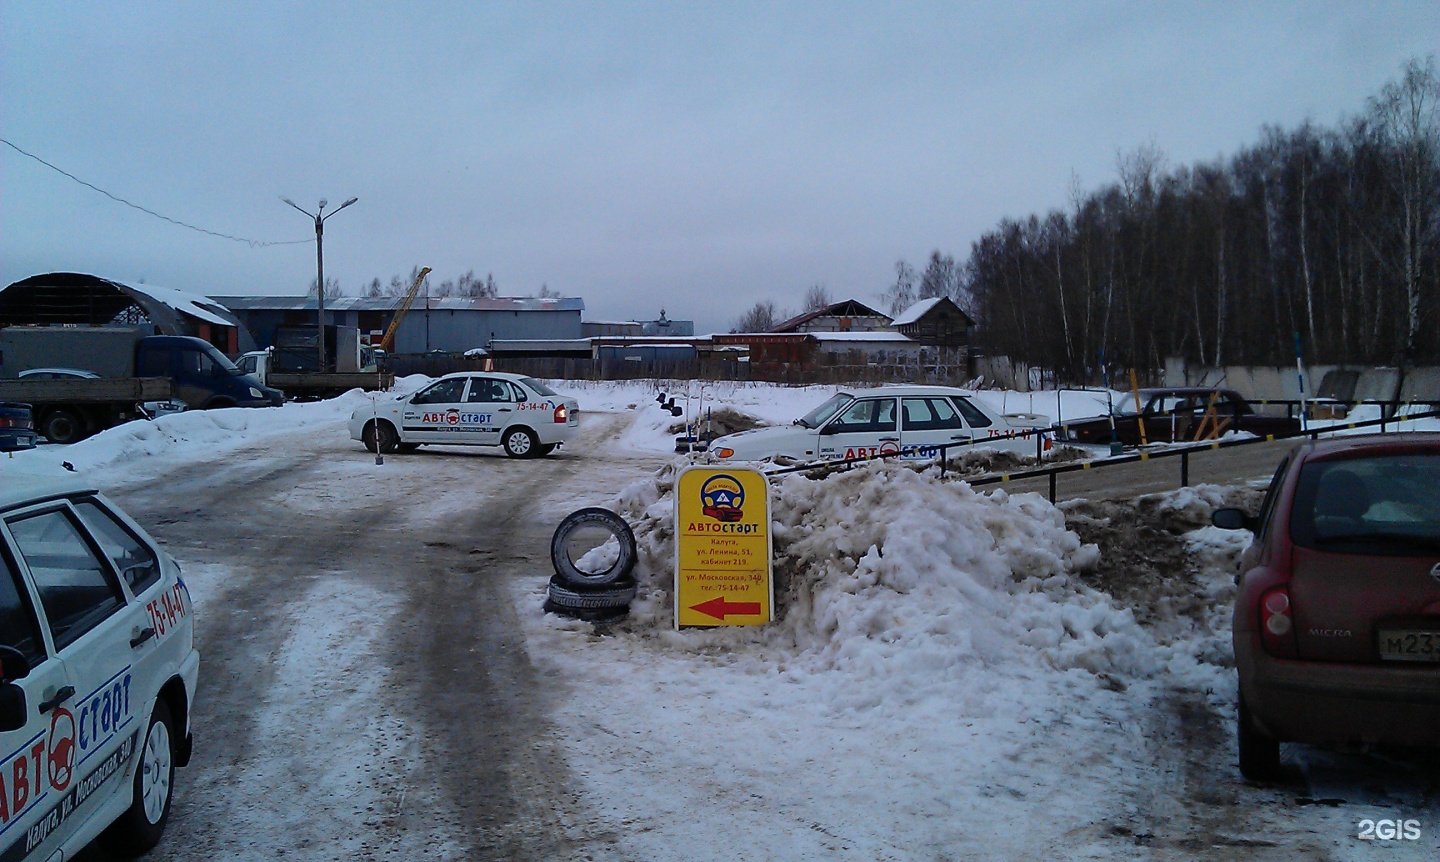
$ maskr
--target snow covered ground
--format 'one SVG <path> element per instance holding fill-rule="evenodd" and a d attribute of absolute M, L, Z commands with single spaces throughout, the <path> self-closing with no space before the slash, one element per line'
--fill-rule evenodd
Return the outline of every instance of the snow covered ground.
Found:
<path fill-rule="evenodd" d="M 776 571 L 782 618 L 763 629 L 672 630 L 672 465 L 673 417 L 656 403 L 656 383 L 557 383 L 555 388 L 580 400 L 581 412 L 623 415 L 622 431 L 584 456 L 608 472 L 590 481 L 582 463 L 570 487 L 548 491 L 543 512 L 606 502 L 632 522 L 642 549 L 640 595 L 627 621 L 599 628 L 540 611 L 547 570 L 513 579 L 510 593 L 531 660 L 565 688 L 549 714 L 559 749 L 592 815 L 589 824 L 615 852 L 594 858 L 726 860 L 1095 859 L 1434 859 L 1440 831 L 1440 788 L 1403 763 L 1377 780 L 1341 756 L 1292 751 L 1305 788 L 1245 786 L 1233 766 L 1233 673 L 1228 667 L 1228 611 L 1241 536 L 1201 525 L 1230 489 L 1184 489 L 1149 500 L 1145 511 L 1181 524 L 1191 566 L 1182 589 L 1143 613 L 1096 585 L 1095 570 L 1118 567 L 1067 525 L 1067 513 L 1037 495 L 976 489 L 884 462 L 818 479 L 791 474 L 773 486 Z M 185 413 L 119 427 L 75 446 L 42 448 L 0 461 L 0 473 L 68 474 L 61 461 L 107 491 L 208 462 L 265 461 L 344 433 L 344 420 L 372 396 L 354 392 L 331 401 L 269 409 Z M 830 396 L 835 388 L 693 383 L 664 389 L 695 417 L 705 405 L 724 405 L 772 423 L 788 422 Z M 1358 841 L 1359 819 L 1403 815 L 1422 819 L 1425 840 L 1406 845 Z M 319 585 L 305 599 L 322 616 L 353 621 L 359 604 L 393 610 L 384 597 Z M 977 397 L 1006 412 L 1056 413 L 1056 394 L 979 392 Z M 225 560 L 187 561 L 201 615 L 226 578 Z M 331 625 L 310 640 L 348 644 L 329 661 L 348 673 L 368 647 Z M 392 458 L 387 468 L 417 483 L 446 470 L 446 459 Z M 1096 393 L 1066 392 L 1059 399 L 1067 419 L 1104 412 Z M 368 481 L 364 452 L 336 467 L 336 487 Z M 405 516 L 413 522 L 446 518 L 461 503 L 439 498 Z M 341 799 L 361 807 L 389 804 L 347 784 Z M 355 676 L 355 708 L 379 682 Z M 452 844 L 426 841 L 434 858 L 458 858 Z M 284 686 L 266 695 L 279 705 L 295 698 Z M 273 721 L 256 729 L 270 739 L 283 731 Z M 330 858 L 323 846 L 291 857 Z M 310 510 L 344 494 L 306 499 Z"/>

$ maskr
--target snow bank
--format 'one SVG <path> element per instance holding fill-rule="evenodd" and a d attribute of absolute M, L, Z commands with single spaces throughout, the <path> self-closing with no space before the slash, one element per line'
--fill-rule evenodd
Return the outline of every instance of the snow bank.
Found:
<path fill-rule="evenodd" d="M 1098 551 L 1065 528 L 1063 514 L 1037 494 L 977 493 L 964 483 L 946 483 L 903 466 L 878 463 L 817 479 L 788 475 L 774 489 L 772 510 L 779 619 L 768 627 L 673 631 L 673 468 L 625 488 L 617 505 L 633 525 L 641 551 L 641 591 L 628 621 L 612 629 L 616 635 L 654 640 L 659 648 L 759 662 L 757 671 L 802 674 L 837 673 L 866 685 L 840 692 L 837 705 L 852 707 L 912 701 L 933 688 L 978 685 L 999 667 L 1022 676 L 1079 671 L 1102 676 L 1105 684 L 1154 672 L 1153 643 L 1131 614 L 1071 575 L 1096 563 Z"/>

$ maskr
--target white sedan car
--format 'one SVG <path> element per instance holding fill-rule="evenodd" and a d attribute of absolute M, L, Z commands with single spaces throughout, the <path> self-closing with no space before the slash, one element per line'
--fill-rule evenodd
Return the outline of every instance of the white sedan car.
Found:
<path fill-rule="evenodd" d="M 370 452 L 409 452 L 424 444 L 500 445 L 510 457 L 542 457 L 569 439 L 578 424 L 578 405 L 574 399 L 562 397 L 537 380 L 520 375 L 494 372 L 476 373 L 465 372 L 445 375 L 416 393 L 356 409 L 349 420 L 350 438 L 362 441 Z"/>
<path fill-rule="evenodd" d="M 951 387 L 900 385 L 837 394 L 789 426 L 761 428 L 721 437 L 712 442 L 708 450 L 722 461 L 754 461 L 781 457 L 801 462 L 848 460 L 892 455 L 909 460 L 937 459 L 942 445 L 969 443 L 1034 455 L 1049 442 L 1043 432 L 1049 425 L 1048 417 L 1036 414 L 998 414 L 971 398 L 968 392 Z M 958 446 L 946 450 L 950 458 L 970 447 Z"/>

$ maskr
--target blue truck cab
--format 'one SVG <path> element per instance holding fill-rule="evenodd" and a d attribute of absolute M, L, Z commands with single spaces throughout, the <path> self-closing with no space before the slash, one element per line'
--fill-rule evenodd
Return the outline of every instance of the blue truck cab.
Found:
<path fill-rule="evenodd" d="M 279 390 L 267 387 L 252 375 L 246 374 L 208 342 L 198 338 L 185 336 L 147 336 L 138 345 L 135 376 L 140 377 L 169 377 L 175 381 L 177 397 L 193 409 L 203 409 L 234 406 L 243 407 L 278 406 L 284 402 L 284 394 Z"/>

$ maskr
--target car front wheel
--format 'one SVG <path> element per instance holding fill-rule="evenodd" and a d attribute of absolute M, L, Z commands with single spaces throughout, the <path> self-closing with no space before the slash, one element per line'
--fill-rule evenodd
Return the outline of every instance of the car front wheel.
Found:
<path fill-rule="evenodd" d="M 169 708 L 163 700 L 157 700 L 141 745 L 133 780 L 131 806 L 102 834 L 102 842 L 112 854 L 127 857 L 138 856 L 153 848 L 159 841 L 168 820 L 173 794 L 174 766 L 174 736 Z"/>

